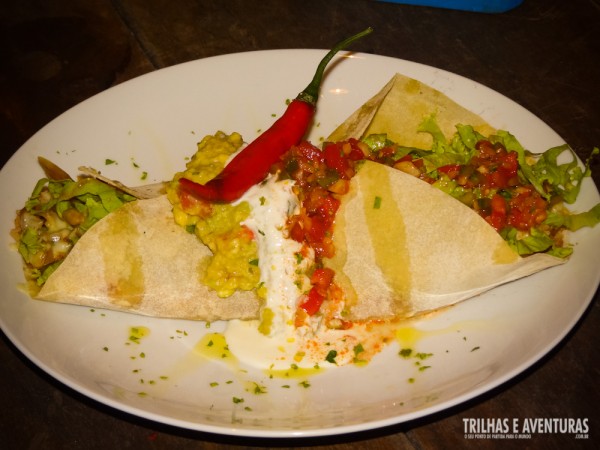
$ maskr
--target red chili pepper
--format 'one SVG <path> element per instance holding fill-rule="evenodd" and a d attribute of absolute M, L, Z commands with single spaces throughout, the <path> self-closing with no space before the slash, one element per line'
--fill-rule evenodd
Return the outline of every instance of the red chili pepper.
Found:
<path fill-rule="evenodd" d="M 233 158 L 218 176 L 204 185 L 199 184 L 185 178 L 180 179 L 181 189 L 197 197 L 214 202 L 231 202 L 237 200 L 252 186 L 260 182 L 268 175 L 270 167 L 292 146 L 298 144 L 306 132 L 313 117 L 319 93 L 320 84 L 326 67 L 335 54 L 357 39 L 373 32 L 371 27 L 340 42 L 333 47 L 321 61 L 311 82 L 288 106 L 282 117 L 277 120 L 272 126 Z"/>

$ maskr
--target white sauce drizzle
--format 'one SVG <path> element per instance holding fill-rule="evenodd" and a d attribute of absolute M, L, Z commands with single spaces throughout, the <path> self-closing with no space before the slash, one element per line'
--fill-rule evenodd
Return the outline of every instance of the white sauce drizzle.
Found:
<path fill-rule="evenodd" d="M 269 308 L 273 314 L 269 335 L 265 336 L 258 331 L 259 321 L 245 321 L 235 320 L 229 321 L 225 334 L 230 350 L 240 359 L 250 364 L 266 368 L 274 364 L 289 367 L 297 351 L 296 330 L 294 324 L 294 315 L 299 299 L 309 283 L 308 277 L 303 274 L 313 261 L 313 257 L 303 258 L 300 262 L 297 256 L 303 245 L 285 236 L 285 227 L 288 217 L 298 211 L 299 203 L 296 195 L 292 192 L 293 180 L 276 181 L 276 176 L 270 176 L 266 181 L 251 188 L 239 201 L 247 201 L 251 207 L 251 214 L 243 223 L 254 233 L 258 245 L 259 267 L 261 271 L 261 281 L 267 289 L 266 297 L 263 308 Z"/>

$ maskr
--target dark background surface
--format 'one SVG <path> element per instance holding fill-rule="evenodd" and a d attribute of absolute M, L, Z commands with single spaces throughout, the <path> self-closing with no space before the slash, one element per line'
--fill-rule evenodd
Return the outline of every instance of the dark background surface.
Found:
<path fill-rule="evenodd" d="M 441 68 L 471 78 L 515 100 L 555 129 L 583 159 L 600 143 L 600 33 L 600 4 L 593 0 L 525 0 L 521 6 L 504 14 L 488 14 L 357 0 L 215 1 L 199 0 L 25 1 L 9 0 L 0 4 L 0 161 L 2 165 L 35 132 L 66 109 L 114 85 L 151 71 L 208 56 L 245 51 L 290 48 L 328 48 L 332 43 L 369 25 L 376 29 L 376 35 L 354 45 L 354 50 L 406 59 Z M 600 434 L 598 344 L 600 326 L 599 297 L 597 292 L 589 309 L 571 333 L 542 360 L 511 381 L 478 398 L 447 411 L 412 422 L 359 434 L 316 439 L 270 441 L 219 436 L 183 430 L 136 418 L 89 400 L 52 379 L 26 360 L 3 335 L 0 341 L 0 447 L 4 449 L 108 449 L 208 449 L 282 447 L 298 446 L 327 449 L 450 448 L 595 448 Z M 462 418 L 588 418 L 590 429 L 588 440 L 575 440 L 572 435 L 535 435 L 527 441 L 464 440 Z M 595 185 L 600 185 L 598 158 L 593 165 Z"/>

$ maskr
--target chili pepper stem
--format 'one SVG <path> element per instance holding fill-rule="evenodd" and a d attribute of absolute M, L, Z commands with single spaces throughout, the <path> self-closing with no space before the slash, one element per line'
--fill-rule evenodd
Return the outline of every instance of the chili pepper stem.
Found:
<path fill-rule="evenodd" d="M 336 53 L 343 49 L 356 40 L 361 38 L 369 34 L 374 30 L 371 26 L 362 31 L 337 43 L 325 56 L 321 61 L 318 66 L 314 76 L 310 83 L 303 91 L 298 94 L 297 99 L 313 105 L 317 103 L 321 83 L 326 67 Z"/>

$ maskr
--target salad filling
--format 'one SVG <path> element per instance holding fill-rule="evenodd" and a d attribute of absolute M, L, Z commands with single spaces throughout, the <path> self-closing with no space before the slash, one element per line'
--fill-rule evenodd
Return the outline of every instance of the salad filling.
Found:
<path fill-rule="evenodd" d="M 65 179 L 58 180 L 43 178 L 38 181 L 24 207 L 17 213 L 11 235 L 18 244 L 18 250 L 24 262 L 24 271 L 28 289 L 34 296 L 48 278 L 60 265 L 73 247 L 85 232 L 97 222 L 126 203 L 135 200 L 134 197 L 114 187 L 93 178 L 83 178 L 79 180 Z"/>
<path fill-rule="evenodd" d="M 522 256 L 541 252 L 564 258 L 572 254 L 572 248 L 564 240 L 565 230 L 573 231 L 582 226 L 592 226 L 600 222 L 600 205 L 587 212 L 572 215 L 564 205 L 574 203 L 580 190 L 582 180 L 591 174 L 588 160 L 582 170 L 573 151 L 566 145 L 556 147 L 537 155 L 525 150 L 515 137 L 504 130 L 486 137 L 477 132 L 467 125 L 457 125 L 457 133 L 449 139 L 441 134 L 433 116 L 423 122 L 420 131 L 428 133 L 433 137 L 433 145 L 429 150 L 403 147 L 388 140 L 385 134 L 369 135 L 362 141 L 369 146 L 371 159 L 394 167 L 429 183 L 461 201 L 479 214 Z M 570 154 L 570 161 L 559 163 L 559 155 Z M 599 150 L 595 148 L 591 155 L 598 154 Z"/>

